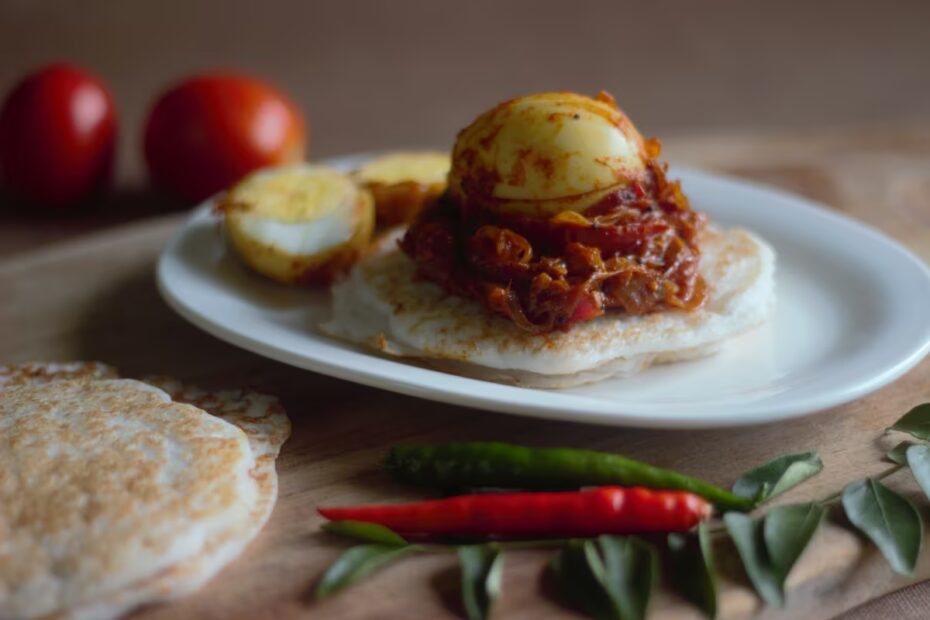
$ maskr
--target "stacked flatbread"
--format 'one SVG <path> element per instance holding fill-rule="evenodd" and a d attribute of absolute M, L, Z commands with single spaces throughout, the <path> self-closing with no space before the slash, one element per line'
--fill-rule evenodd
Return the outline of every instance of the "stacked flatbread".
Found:
<path fill-rule="evenodd" d="M 570 330 L 538 335 L 521 330 L 510 321 L 490 314 L 475 300 L 448 294 L 435 284 L 417 277 L 415 263 L 396 246 L 395 237 L 385 236 L 377 250 L 357 264 L 346 279 L 333 287 L 333 319 L 321 326 L 325 332 L 371 347 L 385 354 L 412 359 L 441 370 L 485 380 L 538 388 L 567 388 L 616 376 L 630 376 L 651 365 L 690 359 L 712 354 L 734 337 L 766 321 L 775 304 L 775 252 L 765 241 L 742 229 L 708 229 L 702 237 L 700 272 L 709 286 L 708 301 L 699 309 L 691 312 L 667 311 L 637 316 L 614 312 L 573 326 Z"/>
<path fill-rule="evenodd" d="M 98 363 L 0 365 L 0 618 L 112 618 L 145 603 L 171 600 L 195 591 L 239 554 L 268 520 L 277 496 L 276 455 L 290 432 L 290 422 L 276 398 L 244 391 L 205 392 L 164 377 L 139 381 L 117 378 L 116 370 Z"/>

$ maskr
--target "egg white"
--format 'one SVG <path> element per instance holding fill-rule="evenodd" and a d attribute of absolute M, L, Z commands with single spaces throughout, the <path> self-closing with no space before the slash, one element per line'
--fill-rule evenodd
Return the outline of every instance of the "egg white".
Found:
<path fill-rule="evenodd" d="M 476 200 L 467 187 L 479 179 L 493 179 L 491 193 L 496 207 L 510 210 L 556 212 L 568 210 L 582 211 L 600 199 L 604 193 L 644 175 L 648 166 L 643 138 L 625 115 L 612 103 L 571 93 L 540 93 L 505 102 L 482 115 L 460 133 L 454 147 L 450 187 L 460 200 Z"/>
<path fill-rule="evenodd" d="M 243 234 L 257 243 L 278 248 L 281 251 L 294 256 L 307 256 L 319 254 L 348 241 L 351 237 L 356 225 L 357 215 L 351 210 L 336 209 L 313 220 L 286 221 L 248 213 L 237 216 L 237 223 Z"/>
<path fill-rule="evenodd" d="M 367 190 L 360 188 L 345 174 L 322 166 L 300 165 L 268 170 L 252 175 L 230 190 L 220 203 L 220 209 L 225 215 L 225 230 L 231 246 L 245 263 L 259 273 L 283 283 L 321 282 L 327 280 L 360 253 L 370 240 L 374 219 L 373 197 Z"/>

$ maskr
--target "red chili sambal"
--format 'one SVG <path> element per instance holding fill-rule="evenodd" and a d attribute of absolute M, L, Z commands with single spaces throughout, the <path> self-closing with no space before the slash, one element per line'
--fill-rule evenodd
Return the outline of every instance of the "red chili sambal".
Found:
<path fill-rule="evenodd" d="M 700 253 L 696 240 L 706 222 L 704 215 L 691 209 L 679 183 L 666 179 L 666 167 L 650 158 L 644 178 L 620 186 L 581 213 L 566 211 L 551 217 L 532 216 L 473 204 L 460 204 L 448 194 L 421 214 L 401 240 L 401 248 L 416 262 L 420 276 L 438 284 L 450 293 L 477 299 L 492 312 L 507 317 L 522 329 L 535 333 L 569 329 L 573 325 L 613 311 L 639 315 L 670 309 L 694 310 L 702 305 L 706 287 L 698 272 Z M 658 142 L 649 142 L 651 154 L 658 155 Z"/>

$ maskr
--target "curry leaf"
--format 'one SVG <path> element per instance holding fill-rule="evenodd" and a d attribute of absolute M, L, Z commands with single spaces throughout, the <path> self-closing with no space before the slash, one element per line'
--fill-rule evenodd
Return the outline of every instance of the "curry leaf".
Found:
<path fill-rule="evenodd" d="M 826 511 L 819 503 L 808 503 L 781 506 L 774 508 L 761 520 L 753 520 L 745 515 L 730 512 L 724 516 L 725 525 L 737 549 L 746 572 L 760 596 L 771 605 L 783 606 L 785 598 L 784 586 L 787 576 L 809 542 L 822 520 Z"/>
<path fill-rule="evenodd" d="M 489 616 L 492 605 L 500 593 L 501 587 L 503 556 L 497 546 L 492 544 L 482 545 L 465 545 L 458 548 L 458 556 L 461 568 L 461 580 L 463 605 L 469 620 L 483 620 Z"/>
<path fill-rule="evenodd" d="M 550 568 L 563 595 L 568 602 L 589 616 L 599 619 L 613 620 L 622 618 L 619 611 L 603 587 L 604 567 L 592 540 L 572 540 L 565 544 L 551 562 Z"/>
<path fill-rule="evenodd" d="M 889 428 L 895 430 L 911 434 L 913 436 L 923 440 L 930 440 L 930 403 L 924 403 L 913 408 Z"/>
<path fill-rule="evenodd" d="M 406 540 L 388 528 L 379 524 L 348 520 L 326 522 L 322 527 L 324 531 L 368 542 L 389 545 L 400 546 L 408 544 Z"/>
<path fill-rule="evenodd" d="M 770 604 L 781 607 L 784 603 L 783 581 L 769 559 L 764 541 L 761 523 L 752 519 L 746 515 L 737 513 L 726 513 L 724 517 L 724 523 L 729 534 L 735 545 L 746 572 L 756 590 L 763 599 Z"/>
<path fill-rule="evenodd" d="M 398 546 L 394 545 L 368 544 L 353 547 L 346 551 L 330 566 L 317 585 L 314 593 L 318 599 L 327 597 L 356 582 L 377 569 L 385 565 L 420 549 L 417 545 Z"/>
<path fill-rule="evenodd" d="M 924 445 L 911 445 L 906 452 L 906 462 L 924 493 L 930 499 L 930 446 Z"/>
<path fill-rule="evenodd" d="M 598 619 L 617 620 L 642 620 L 645 616 L 651 595 L 658 579 L 658 560 L 656 551 L 649 545 L 633 537 L 602 536 L 595 540 L 576 540 L 567 542 L 554 559 L 551 567 L 563 593 L 569 602 L 588 615 Z"/>
<path fill-rule="evenodd" d="M 818 502 L 804 504 L 784 505 L 772 509 L 765 515 L 763 527 L 763 536 L 768 556 L 775 573 L 783 584 L 790 571 L 811 539 L 824 517 L 826 511 Z"/>
<path fill-rule="evenodd" d="M 816 452 L 801 453 L 782 455 L 746 473 L 735 482 L 732 488 L 733 493 L 739 496 L 751 499 L 757 504 L 765 501 L 790 489 L 820 472 L 823 466 L 821 459 Z"/>
<path fill-rule="evenodd" d="M 604 535 L 597 539 L 597 547 L 603 561 L 604 571 L 603 586 L 624 620 L 641 620 L 645 619 L 651 595 L 658 581 L 658 558 L 655 549 L 637 538 Z"/>
<path fill-rule="evenodd" d="M 912 504 L 905 498 L 873 479 L 867 479 L 851 483 L 843 490 L 842 501 L 847 517 L 860 530 L 878 547 L 894 570 L 901 574 L 911 574 L 915 567 L 921 544 L 923 527 L 920 515 Z"/>
<path fill-rule="evenodd" d="M 700 609 L 708 618 L 715 619 L 717 611 L 717 597 L 716 572 L 711 539 L 705 523 L 701 523 L 696 533 L 688 535 L 677 533 L 668 535 L 668 543 L 671 579 L 681 594 Z"/>
<path fill-rule="evenodd" d="M 892 462 L 901 465 L 906 465 L 907 461 L 906 452 L 908 448 L 916 444 L 913 442 L 905 440 L 896 445 L 893 449 L 886 453 L 885 457 Z"/>

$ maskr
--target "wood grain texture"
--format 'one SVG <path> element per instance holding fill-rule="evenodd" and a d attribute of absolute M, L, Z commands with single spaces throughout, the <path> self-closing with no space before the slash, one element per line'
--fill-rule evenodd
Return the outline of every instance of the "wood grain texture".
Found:
<path fill-rule="evenodd" d="M 0 359 L 13 362 L 35 359 L 98 359 L 118 366 L 127 374 L 165 373 L 208 386 L 245 385 L 280 395 L 294 423 L 294 434 L 279 458 L 280 500 L 269 524 L 244 555 L 199 593 L 178 604 L 142 610 L 137 618 L 440 618 L 458 614 L 456 561 L 452 555 L 411 559 L 320 605 L 308 596 L 321 571 L 347 546 L 343 541 L 318 532 L 317 505 L 411 499 L 418 495 L 391 482 L 378 466 L 387 446 L 398 442 L 488 439 L 612 450 L 729 485 L 740 472 L 783 452 L 819 449 L 826 465 L 822 474 L 781 500 L 800 501 L 835 492 L 852 480 L 883 471 L 881 455 L 899 439 L 882 431 L 913 404 L 930 399 L 930 359 L 894 384 L 860 401 L 810 418 L 752 428 L 682 432 L 615 429 L 520 418 L 418 400 L 313 374 L 260 358 L 203 334 L 172 313 L 156 294 L 152 264 L 165 241 L 180 221 L 176 215 L 129 225 L 60 246 L 14 257 L 0 264 Z M 928 260 L 930 255 L 930 127 L 900 131 L 771 136 L 745 135 L 667 140 L 671 159 L 776 184 L 825 202 L 889 232 Z M 721 547 L 723 580 L 721 618 L 829 618 L 921 578 L 930 577 L 930 554 L 925 553 L 914 580 L 893 575 L 875 550 L 850 531 L 831 523 L 820 530 L 791 575 L 787 609 L 764 608 L 749 586 L 731 549 Z M 549 554 L 527 551 L 507 554 L 499 617 L 541 619 L 573 616 L 553 596 L 542 570 Z M 655 600 L 651 618 L 697 618 L 695 611 L 664 590 Z M 889 478 L 889 484 L 914 498 L 928 512 L 916 486 L 905 471 Z"/>

